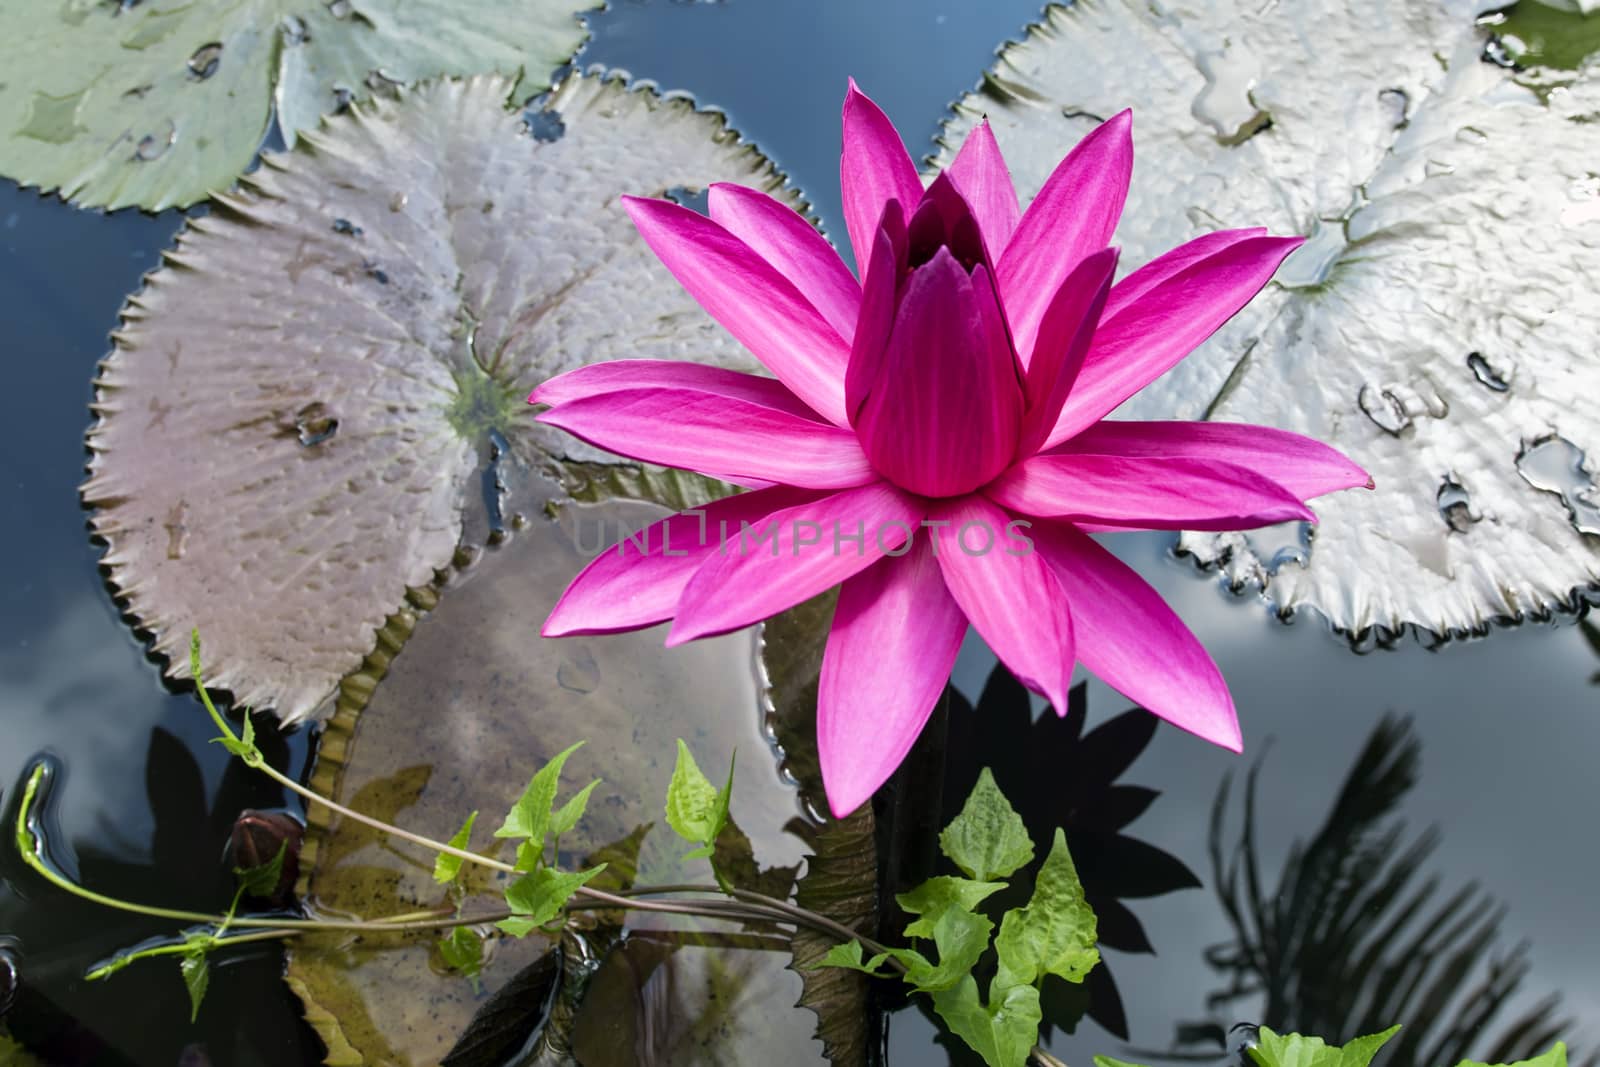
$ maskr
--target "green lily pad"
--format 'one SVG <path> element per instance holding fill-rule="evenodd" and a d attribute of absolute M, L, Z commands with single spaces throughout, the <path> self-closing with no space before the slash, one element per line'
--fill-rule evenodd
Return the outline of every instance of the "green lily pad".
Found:
<path fill-rule="evenodd" d="M 1263 293 L 1192 356 L 1120 409 L 1119 418 L 1200 418 L 1265 423 L 1309 434 L 1344 450 L 1374 475 L 1376 491 L 1347 491 L 1314 501 L 1320 525 L 1242 534 L 1184 534 L 1180 545 L 1239 587 L 1261 587 L 1282 611 L 1311 606 L 1347 632 L 1382 638 L 1412 624 L 1440 634 L 1459 633 L 1573 604 L 1574 592 L 1600 579 L 1600 509 L 1596 509 L 1600 411 L 1573 398 L 1600 395 L 1600 302 L 1593 298 L 1600 258 L 1600 64 L 1593 56 L 1574 72 L 1517 71 L 1484 59 L 1490 35 L 1466 0 L 1362 0 L 1260 5 L 1250 0 L 1199 0 L 1178 7 L 1135 0 L 1086 0 L 1050 9 L 1022 42 L 1007 47 L 979 90 L 961 101 L 943 133 L 940 160 L 986 114 L 1022 188 L 1030 191 L 1095 122 L 1131 105 L 1137 158 L 1129 202 L 1116 238 L 1129 271 L 1184 240 L 1221 228 L 1255 226 L 1310 238 Z"/>
<path fill-rule="evenodd" d="M 379 808 L 409 829 L 442 839 L 456 831 L 466 811 L 484 812 L 469 849 L 493 849 L 492 825 L 512 806 L 532 771 L 579 739 L 587 742 L 564 765 L 562 796 L 599 777 L 585 815 L 561 840 L 563 867 L 586 866 L 586 858 L 631 838 L 635 885 L 713 881 L 705 859 L 684 860 L 685 846 L 664 823 L 663 804 L 680 736 L 706 768 L 726 768 L 738 749 L 732 811 L 752 850 L 751 873 L 799 863 L 805 842 L 786 830 L 799 813 L 797 791 L 781 778 L 763 730 L 754 633 L 748 631 L 665 650 L 662 628 L 611 636 L 542 640 L 536 631 L 569 579 L 599 547 L 599 522 L 638 528 L 665 513 L 655 504 L 618 502 L 561 507 L 559 519 L 531 518 L 498 544 L 465 552 L 429 610 L 404 613 L 391 622 L 392 642 L 342 685 L 339 707 L 324 735 L 313 780 L 319 790 Z M 519 941 L 493 934 L 485 945 L 481 992 L 440 965 L 432 935 L 305 938 L 290 949 L 289 977 L 331 1047 L 354 1049 L 360 1063 L 432 1064 L 454 1044 L 481 1003 L 551 946 L 538 934 Z M 767 1045 L 778 1063 L 823 1063 L 821 1045 L 808 1040 L 814 1019 L 792 1005 L 802 992 L 785 939 L 769 933 L 764 951 L 738 951 L 736 964 L 712 959 L 721 949 L 694 941 L 708 924 L 698 922 L 675 956 L 674 1013 L 707 1018 L 716 1006 L 702 977 L 731 965 L 744 985 L 765 990 L 756 1004 L 739 1007 L 739 1023 L 702 1027 L 671 1062 L 711 1062 L 753 1041 Z M 382 916 L 449 905 L 448 890 L 434 881 L 432 857 L 314 807 L 303 856 L 305 903 L 316 914 Z M 497 910 L 504 881 L 477 867 L 464 872 L 467 912 Z M 683 919 L 634 912 L 627 916 L 629 929 L 671 939 L 685 929 Z M 540 490 L 538 473 L 519 468 L 504 473 L 514 500 L 528 500 Z"/>
<path fill-rule="evenodd" d="M 237 195 L 220 196 L 211 215 L 192 221 L 140 292 L 131 297 L 97 383 L 89 479 L 83 490 L 114 586 L 175 677 L 183 674 L 190 627 L 205 635 L 207 682 L 291 721 L 327 711 L 340 678 L 359 667 L 386 618 L 452 560 L 469 502 L 481 501 L 480 458 L 503 447 L 522 463 L 604 459 L 606 455 L 535 423 L 525 397 L 543 379 L 587 362 L 623 357 L 686 358 L 749 370 L 755 361 L 696 305 L 643 244 L 617 201 L 623 192 L 650 196 L 724 179 L 776 190 L 782 177 L 716 115 L 597 75 L 568 79 L 549 96 L 534 133 L 506 103 L 514 82 L 499 76 L 440 82 L 331 118 L 289 153 L 268 156 Z"/>
<path fill-rule="evenodd" d="M 1585 0 L 1583 11 L 1527 0 L 1522 0 L 1506 9 L 1485 15 L 1479 22 L 1494 35 L 1496 54 L 1517 65 L 1567 71 L 1581 69 L 1585 61 L 1600 48 L 1600 4 Z"/>
<path fill-rule="evenodd" d="M 507 90 L 524 99 L 548 87 L 548 75 L 575 54 L 588 34 L 577 14 L 600 6 L 600 0 L 485 0 L 466 8 L 446 0 L 246 0 L 206 5 L 188 0 L 67 0 L 54 3 L 8 3 L 0 9 L 0 173 L 91 207 L 139 206 L 152 210 L 187 205 L 231 186 L 253 158 L 274 116 L 289 146 L 325 114 L 426 78 L 496 72 L 514 78 Z"/>

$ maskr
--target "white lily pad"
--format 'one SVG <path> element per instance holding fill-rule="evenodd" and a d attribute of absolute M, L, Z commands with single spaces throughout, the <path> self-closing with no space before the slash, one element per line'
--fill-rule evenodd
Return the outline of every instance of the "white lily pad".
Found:
<path fill-rule="evenodd" d="M 1194 355 L 1120 409 L 1120 418 L 1218 418 L 1269 424 L 1313 435 L 1347 452 L 1373 474 L 1378 488 L 1320 498 L 1314 539 L 1295 529 L 1252 534 L 1185 534 L 1180 545 L 1240 586 L 1260 585 L 1282 611 L 1309 605 L 1352 634 L 1384 636 L 1410 624 L 1448 635 L 1570 604 L 1577 591 L 1600 578 L 1600 540 L 1581 527 L 1594 513 L 1600 410 L 1580 398 L 1600 396 L 1600 303 L 1593 292 L 1600 270 L 1600 66 L 1591 58 L 1576 72 L 1508 69 L 1484 59 L 1489 37 L 1469 0 L 1372 0 L 1262 5 L 1249 0 L 1087 0 L 1049 11 L 1023 42 L 1007 48 L 980 90 L 963 100 L 941 137 L 950 146 L 986 113 L 1022 187 L 1032 190 L 1093 122 L 1130 105 L 1134 109 L 1136 160 L 1131 197 L 1116 238 L 1129 271 L 1177 243 L 1212 229 L 1257 225 L 1310 237 L 1266 290 Z M 1557 489 L 1528 467 L 1546 468 L 1567 463 Z"/>
<path fill-rule="evenodd" d="M 656 195 L 726 179 L 775 190 L 782 178 L 713 113 L 593 75 L 570 79 L 552 93 L 533 133 L 505 104 L 513 82 L 497 77 L 441 82 L 332 118 L 290 153 L 268 156 L 239 194 L 219 197 L 212 215 L 192 221 L 161 268 L 132 299 L 98 379 L 89 480 L 83 489 L 114 585 L 174 676 L 183 675 L 188 630 L 198 626 L 206 643 L 208 682 L 292 721 L 325 709 L 340 677 L 357 668 L 386 617 L 451 561 L 467 507 L 482 512 L 479 466 L 493 433 L 523 463 L 601 456 L 534 422 L 525 397 L 543 379 L 586 362 L 624 357 L 686 358 L 749 370 L 755 362 L 688 297 L 644 245 L 617 201 L 620 194 Z"/>
<path fill-rule="evenodd" d="M 519 78 L 523 98 L 548 87 L 548 76 L 575 53 L 587 35 L 577 13 L 600 6 L 600 0 L 482 0 L 467 7 L 447 0 L 246 0 L 217 5 L 183 0 L 67 0 L 53 3 L 10 2 L 0 9 L 0 173 L 95 208 L 137 205 L 153 210 L 189 204 L 231 185 L 256 153 L 274 113 L 287 144 L 316 124 L 320 115 L 424 78 L 494 72 Z"/>

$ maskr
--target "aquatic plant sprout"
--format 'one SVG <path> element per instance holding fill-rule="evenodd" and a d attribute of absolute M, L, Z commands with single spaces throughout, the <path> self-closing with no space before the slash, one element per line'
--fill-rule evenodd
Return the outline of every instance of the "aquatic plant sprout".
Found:
<path fill-rule="evenodd" d="M 1290 432 L 1235 423 L 1105 421 L 1114 408 L 1187 355 L 1254 296 L 1302 239 L 1247 229 L 1210 233 L 1170 251 L 1113 284 L 1118 251 L 1108 246 L 1126 198 L 1132 167 L 1131 113 L 1108 119 L 1068 153 L 1024 213 L 988 125 L 975 126 L 953 164 L 926 187 L 887 116 L 851 82 L 844 106 L 841 175 L 845 219 L 861 277 L 859 283 L 827 241 L 791 209 L 750 188 L 713 184 L 707 217 L 668 201 L 625 198 L 641 235 L 690 294 L 773 373 L 774 379 L 674 361 L 625 360 L 586 366 L 545 382 L 528 399 L 551 406 L 539 418 L 599 447 L 645 462 L 698 471 L 745 485 L 749 491 L 665 519 L 591 562 L 570 585 L 543 628 L 547 636 L 624 631 L 672 620 L 668 646 L 747 626 L 839 585 L 819 686 L 817 728 L 824 785 L 834 814 L 855 810 L 891 775 L 917 737 L 944 687 L 969 622 L 1017 677 L 1064 714 L 1075 660 L 1132 700 L 1187 731 L 1237 752 L 1242 742 L 1232 699 L 1214 662 L 1158 594 L 1088 534 L 1125 529 L 1237 530 L 1313 516 L 1307 498 L 1370 483 L 1367 473 L 1333 448 Z"/>

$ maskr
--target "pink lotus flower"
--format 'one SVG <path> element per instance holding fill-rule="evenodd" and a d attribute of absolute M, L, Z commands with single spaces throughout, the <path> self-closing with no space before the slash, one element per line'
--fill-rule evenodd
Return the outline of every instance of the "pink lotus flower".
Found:
<path fill-rule="evenodd" d="M 646 462 L 702 472 L 757 488 L 659 522 L 623 551 L 602 554 L 574 579 L 543 628 L 546 636 L 614 632 L 673 620 L 668 646 L 748 626 L 840 584 L 821 674 L 816 725 L 829 806 L 840 816 L 867 800 L 904 758 L 942 692 L 969 622 L 1017 677 L 1064 713 L 1075 660 L 1143 707 L 1200 737 L 1238 752 L 1242 741 L 1230 693 L 1209 655 L 1152 588 L 1087 534 L 1116 529 L 1240 529 L 1313 516 L 1305 499 L 1370 481 L 1352 461 L 1322 443 L 1272 428 L 1220 423 L 1104 421 L 1108 413 L 1199 345 L 1259 291 L 1300 238 L 1269 237 L 1260 228 L 1212 233 L 1178 247 L 1113 284 L 1118 251 L 1107 247 L 1126 198 L 1133 159 L 1128 111 L 1088 134 L 1056 169 L 1024 213 L 988 125 L 977 126 L 950 167 L 926 188 L 890 121 L 852 82 L 844 105 L 841 179 L 846 220 L 862 283 L 805 219 L 765 194 L 734 185 L 711 186 L 708 218 L 666 201 L 625 198 L 640 234 L 685 288 L 775 375 L 772 379 L 679 362 L 631 359 L 588 366 L 547 381 L 529 399 L 552 406 L 540 418 L 602 448 Z"/>

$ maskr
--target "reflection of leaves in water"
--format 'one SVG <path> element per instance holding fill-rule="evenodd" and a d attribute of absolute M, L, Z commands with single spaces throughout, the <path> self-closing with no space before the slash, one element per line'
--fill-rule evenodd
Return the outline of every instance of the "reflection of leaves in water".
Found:
<path fill-rule="evenodd" d="M 1376 491 L 1335 493 L 1314 503 L 1320 520 L 1308 549 L 1299 531 L 1183 535 L 1181 545 L 1243 587 L 1260 583 L 1280 607 L 1313 606 L 1342 628 L 1379 640 L 1409 623 L 1439 632 L 1471 630 L 1573 603 L 1573 591 L 1600 578 L 1600 543 L 1580 532 L 1578 516 L 1518 463 L 1524 445 L 1553 434 L 1593 457 L 1600 454 L 1600 409 L 1572 398 L 1600 393 L 1592 341 L 1600 329 L 1593 279 L 1600 276 L 1600 187 L 1593 161 L 1600 153 L 1600 65 L 1592 56 L 1578 73 L 1509 70 L 1483 60 L 1487 34 L 1472 23 L 1483 4 L 1459 0 L 1183 0 L 1081 0 L 1051 7 L 1020 43 L 1012 44 L 942 133 L 944 163 L 979 117 L 987 116 L 1023 191 L 1036 189 L 1067 146 L 1102 118 L 1132 106 L 1138 155 L 1128 207 L 1117 235 L 1127 270 L 1198 233 L 1248 225 L 1309 237 L 1268 288 L 1199 350 L 1123 407 L 1122 417 L 1219 419 L 1273 424 L 1329 441 L 1374 474 Z"/>
<path fill-rule="evenodd" d="M 146 789 L 154 828 L 149 844 L 126 842 L 107 852 L 92 844 L 79 848 L 80 878 L 89 884 L 112 885 L 127 899 L 161 900 L 168 907 L 205 911 L 220 910 L 230 900 L 234 882 L 223 856 L 236 816 L 246 808 L 264 809 L 284 805 L 283 789 L 237 760 L 227 762 L 215 795 L 208 798 L 202 771 L 186 744 L 160 727 L 152 729 L 145 764 Z M 258 744 L 270 764 L 282 767 L 289 762 L 283 736 L 274 728 L 257 733 Z M 148 863 L 131 863 L 124 857 L 148 853 Z"/>
<path fill-rule="evenodd" d="M 511 978 L 479 1008 L 465 1030 L 441 1061 L 441 1067 L 502 1067 L 511 1055 L 523 1047 L 549 1014 L 562 972 L 562 949 L 557 946 Z"/>
<path fill-rule="evenodd" d="M 273 1047 L 290 1063 L 311 1058 L 316 1039 L 300 1028 L 298 1006 L 283 992 L 271 968 L 222 968 L 216 997 L 233 1004 L 248 996 L 251 1009 L 221 1024 L 202 1015 L 199 1031 L 189 1029 L 189 1006 L 176 966 L 147 963 L 148 971 L 128 972 L 127 982 L 147 981 L 152 994 L 139 999 L 137 1012 L 127 1012 L 131 989 L 123 981 L 83 983 L 80 974 L 93 962 L 146 937 L 172 935 L 173 923 L 117 913 L 63 894 L 53 894 L 48 908 L 27 907 L 20 919 L 4 905 L 21 901 L 0 887 L 0 930 L 10 925 L 28 948 L 51 950 L 26 958 L 8 1019 L 13 1034 L 51 1067 L 93 1063 L 97 1067 L 127 1067 L 176 1048 L 175 1033 L 203 1035 L 213 1050 L 225 1055 Z M 56 825 L 54 799 L 71 804 L 67 791 L 41 796 L 39 815 L 46 830 L 46 857 L 76 881 L 133 900 L 210 913 L 224 911 L 235 887 L 224 855 L 234 820 L 243 808 L 279 808 L 286 800 L 280 787 L 236 760 L 229 760 L 212 790 L 190 747 L 166 729 L 152 728 L 143 764 L 152 830 L 148 839 L 132 839 L 107 824 L 85 839 L 73 841 Z M 35 877 L 9 849 L 0 849 L 0 886 L 7 882 L 30 896 Z M 293 763 L 283 735 L 259 722 L 258 743 L 270 763 L 283 768 Z M 16 813 L 8 803 L 3 820 L 7 826 Z M 0 1041 L 0 1064 L 11 1066 Z M 276 946 L 257 947 L 255 952 L 276 953 Z M 21 794 L 7 789 L 5 799 L 12 802 Z"/>
<path fill-rule="evenodd" d="M 1155 896 L 1201 884 L 1179 859 L 1123 832 L 1160 794 L 1155 790 L 1117 782 L 1153 738 L 1159 720 L 1138 708 L 1118 715 L 1086 733 L 1086 686 L 1073 688 L 1065 717 L 1047 713 L 1034 719 L 1030 693 L 1002 666 L 994 667 L 975 708 L 953 691 L 947 745 L 948 758 L 943 823 L 952 819 L 986 765 L 994 768 L 1002 790 L 1022 817 L 1035 844 L 1051 841 L 1056 827 L 1063 827 L 1089 904 L 1097 916 L 1100 945 L 1128 952 L 1154 952 L 1142 924 L 1122 900 Z M 1043 986 L 1046 1037 L 1052 1025 L 1071 1026 L 1085 1012 L 1111 1032 L 1126 1038 L 1127 1023 L 1120 996 L 1108 967 L 1102 962 L 1080 988 L 1050 977 Z M 994 913 L 1026 903 L 1031 879 L 1024 878 L 985 904 Z"/>
<path fill-rule="evenodd" d="M 572 1031 L 572 1053 L 586 1067 L 745 1067 L 749 1064 L 820 1063 L 813 1043 L 804 1040 L 805 1029 L 789 1025 L 787 972 L 769 965 L 774 956 L 786 954 L 787 939 L 741 934 L 654 932 L 631 936 L 608 956 L 594 976 Z"/>
<path fill-rule="evenodd" d="M 624 357 L 681 358 L 754 370 L 754 360 L 683 291 L 638 237 L 617 198 L 724 179 L 773 189 L 782 182 L 769 163 L 711 113 L 597 76 L 572 76 L 542 106 L 565 123 L 558 140 L 531 137 L 523 115 L 505 108 L 512 82 L 500 77 L 435 83 L 333 118 L 292 152 L 269 155 L 242 188 L 187 225 L 163 266 L 130 300 L 98 379 L 89 478 L 83 490 L 112 580 L 172 674 L 183 674 L 190 626 L 206 634 L 207 683 L 292 721 L 328 709 L 341 677 L 358 667 L 387 616 L 451 562 L 467 515 L 479 514 L 481 457 L 494 449 L 525 464 L 549 465 L 552 456 L 597 461 L 605 455 L 535 421 L 526 395 L 547 377 L 589 362 Z"/>
<path fill-rule="evenodd" d="M 1579 627 L 1589 648 L 1594 652 L 1596 656 L 1600 658 L 1600 628 L 1590 618 L 1585 618 L 1579 621 Z M 1600 685 L 1600 669 L 1590 676 L 1590 685 Z"/>
<path fill-rule="evenodd" d="M 1558 1016 L 1559 995 L 1551 994 L 1492 1035 L 1489 1027 L 1530 970 L 1526 943 L 1494 953 L 1504 909 L 1471 882 L 1442 898 L 1440 878 L 1419 874 L 1440 839 L 1435 827 L 1409 838 L 1395 810 L 1418 781 L 1421 747 L 1407 720 L 1387 717 L 1377 725 L 1352 767 L 1327 818 L 1312 837 L 1294 842 L 1275 887 L 1265 885 L 1255 843 L 1259 760 L 1246 778 L 1240 835 L 1230 851 L 1224 840 L 1231 781 L 1226 778 L 1214 805 L 1210 847 L 1218 895 L 1238 938 L 1208 951 L 1207 959 L 1229 982 L 1207 999 L 1218 1009 L 1242 998 L 1262 998 L 1261 1022 L 1280 1032 L 1344 1035 L 1376 1032 L 1399 1018 L 1406 1026 L 1384 1052 L 1390 1067 L 1438 1067 L 1475 1054 L 1497 1064 L 1536 1055 L 1569 1029 L 1572 1021 Z M 1222 1023 L 1185 1025 L 1187 1037 L 1220 1036 Z"/>

